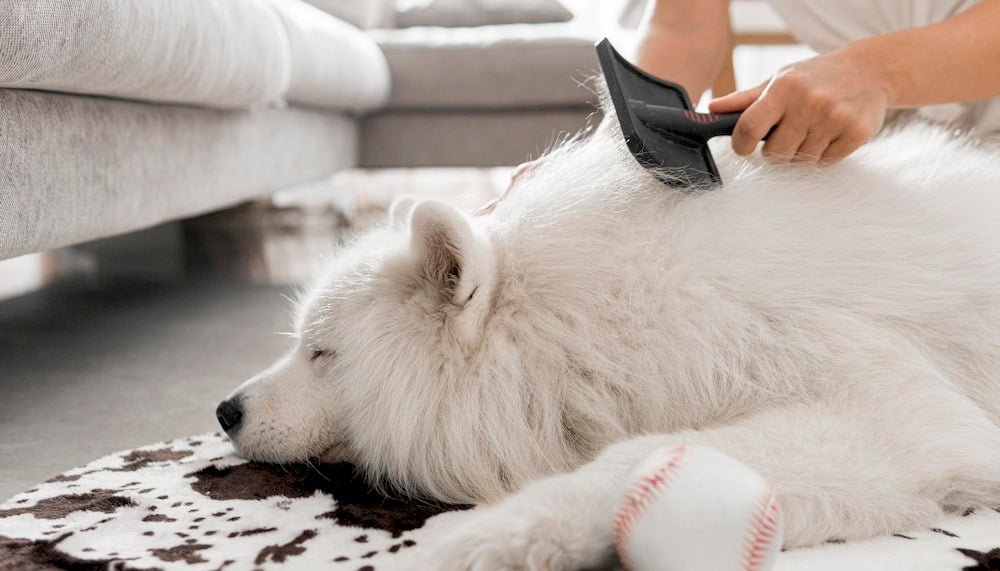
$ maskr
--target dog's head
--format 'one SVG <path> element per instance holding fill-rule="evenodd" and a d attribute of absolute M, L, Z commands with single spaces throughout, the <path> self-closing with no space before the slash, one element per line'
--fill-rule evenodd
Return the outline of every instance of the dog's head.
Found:
<path fill-rule="evenodd" d="M 483 379 L 498 362 L 484 360 L 484 330 L 497 302 L 498 254 L 488 238 L 465 214 L 442 202 L 405 199 L 393 203 L 390 225 L 365 237 L 337 257 L 327 275 L 306 294 L 298 309 L 295 347 L 271 367 L 241 385 L 216 409 L 219 420 L 242 456 L 261 461 L 290 462 L 313 460 L 354 462 L 375 477 L 408 491 L 453 500 L 469 500 L 482 493 L 455 490 L 449 468 L 480 463 L 483 470 L 496 469 L 500 459 L 482 457 L 503 447 L 504 434 L 476 434 L 483 425 L 501 426 L 512 411 L 484 410 L 481 403 L 503 401 L 503 387 L 486 387 L 470 379 Z"/>
<path fill-rule="evenodd" d="M 243 456 L 261 461 L 291 462 L 312 460 L 353 462 L 373 480 L 416 495 L 461 502 L 492 500 L 539 476 L 576 467 L 624 432 L 628 414 L 616 405 L 630 389 L 624 385 L 616 357 L 603 352 L 612 329 L 594 323 L 589 315 L 608 301 L 621 274 L 617 258 L 596 255 L 637 196 L 661 197 L 663 185 L 633 160 L 618 133 L 599 129 L 596 136 L 561 146 L 522 179 L 492 215 L 472 218 L 443 202 L 398 200 L 391 209 L 389 225 L 364 237 L 338 255 L 326 276 L 315 284 L 299 305 L 295 347 L 272 367 L 246 382 L 218 407 L 218 418 Z"/>

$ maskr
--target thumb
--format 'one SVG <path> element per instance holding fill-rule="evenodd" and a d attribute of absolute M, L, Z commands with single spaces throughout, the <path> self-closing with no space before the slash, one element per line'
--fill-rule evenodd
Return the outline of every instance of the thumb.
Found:
<path fill-rule="evenodd" d="M 744 110 L 760 97 L 768 83 L 766 81 L 754 87 L 746 90 L 732 92 L 724 96 L 713 99 L 709 104 L 709 111 L 713 113 L 727 113 L 740 111 Z"/>

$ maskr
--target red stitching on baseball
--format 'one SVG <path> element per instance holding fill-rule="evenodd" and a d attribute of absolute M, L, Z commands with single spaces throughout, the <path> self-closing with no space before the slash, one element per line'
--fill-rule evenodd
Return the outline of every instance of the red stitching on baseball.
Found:
<path fill-rule="evenodd" d="M 743 571 L 756 571 L 767 555 L 768 550 L 773 541 L 778 528 L 780 507 L 780 501 L 768 486 L 758 499 L 748 532 L 747 542 L 744 548 L 744 558 Z"/>
<path fill-rule="evenodd" d="M 672 448 L 664 463 L 651 474 L 639 479 L 631 486 L 619 510 L 614 523 L 615 542 L 623 567 L 627 570 L 631 568 L 625 549 L 625 543 L 635 523 L 653 500 L 669 488 L 672 482 L 672 477 L 677 473 L 686 450 L 686 446 L 682 444 Z"/>

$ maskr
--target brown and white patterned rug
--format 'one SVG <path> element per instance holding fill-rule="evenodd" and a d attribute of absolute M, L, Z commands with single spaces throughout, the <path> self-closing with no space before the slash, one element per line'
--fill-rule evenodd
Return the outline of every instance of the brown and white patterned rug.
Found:
<path fill-rule="evenodd" d="M 226 437 L 216 433 L 152 445 L 111 455 L 79 468 L 70 470 L 0 504 L 0 569 L 153 570 L 319 569 L 362 571 L 406 569 L 410 554 L 444 536 L 465 507 L 409 503 L 376 495 L 344 464 L 313 467 L 268 465 L 246 462 L 236 456 Z M 822 546 L 782 553 L 775 571 L 910 570 L 972 571 L 1000 569 L 1000 511 L 983 509 L 949 517 L 933 528 L 862 542 L 845 543 L 834 539 Z"/>
<path fill-rule="evenodd" d="M 319 568 L 372 571 L 387 568 L 386 562 L 419 545 L 413 531 L 423 527 L 427 519 L 444 511 L 467 508 L 402 502 L 373 494 L 348 465 L 282 466 L 246 462 L 235 455 L 227 439 L 219 434 L 209 434 L 153 445 L 104 457 L 83 467 L 70 470 L 0 504 L 0 569 L 116 569 L 121 570 Z"/>

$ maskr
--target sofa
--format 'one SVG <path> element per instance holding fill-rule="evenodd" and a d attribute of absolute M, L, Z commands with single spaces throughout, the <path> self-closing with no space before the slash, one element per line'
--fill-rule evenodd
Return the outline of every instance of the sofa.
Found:
<path fill-rule="evenodd" d="M 595 35 L 580 32 L 572 23 L 455 28 L 421 27 L 363 30 L 301 0 L 9 0 L 0 16 L 0 245 L 0 259 L 57 248 L 222 209 L 281 190 L 315 182 L 349 167 L 513 165 L 536 156 L 559 131 L 577 130 L 593 110 L 593 94 L 576 83 L 596 68 L 592 48 Z M 319 5 L 338 0 L 310 0 Z"/>
<path fill-rule="evenodd" d="M 0 159 L 0 259 L 119 233 L 229 205 L 356 164 L 358 153 L 356 113 L 382 105 L 389 95 L 389 70 L 380 50 L 366 34 L 303 3 L 276 0 L 148 2 L 144 0 L 15 0 L 7 3 L 0 32 L 0 120 L 4 149 Z M 338 58 L 319 57 L 334 52 Z"/>
<path fill-rule="evenodd" d="M 386 106 L 363 116 L 361 160 L 363 167 L 423 166 L 494 166 L 515 165 L 537 157 L 563 133 L 577 132 L 595 112 L 597 98 L 590 81 L 599 68 L 593 46 L 600 34 L 586 26 L 561 23 L 484 26 L 473 28 L 422 27 L 372 30 L 371 35 L 387 57 L 393 84 Z"/>

